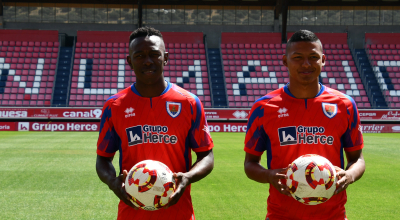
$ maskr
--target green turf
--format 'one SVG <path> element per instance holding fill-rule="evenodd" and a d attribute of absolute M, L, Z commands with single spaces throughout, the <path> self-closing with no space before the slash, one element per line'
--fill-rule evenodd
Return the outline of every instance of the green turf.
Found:
<path fill-rule="evenodd" d="M 108 188 L 98 179 L 95 169 L 95 147 L 98 133 L 92 132 L 0 132 L 0 219 L 115 219 L 118 200 Z M 197 220 L 222 219 L 232 220 L 241 219 L 264 219 L 266 212 L 266 199 L 268 195 L 268 185 L 257 183 L 248 179 L 245 175 L 243 169 L 244 154 L 243 149 L 244 133 L 212 133 L 215 144 L 214 152 L 215 158 L 215 167 L 212 173 L 201 181 L 193 184 L 192 195 Z M 364 134 L 365 144 L 364 153 L 367 169 L 362 179 L 348 188 L 348 202 L 346 206 L 349 219 L 399 219 L 400 213 L 397 204 L 400 200 L 399 186 L 400 178 L 398 174 L 400 169 L 400 134 Z M 265 154 L 261 163 L 266 164 Z"/>

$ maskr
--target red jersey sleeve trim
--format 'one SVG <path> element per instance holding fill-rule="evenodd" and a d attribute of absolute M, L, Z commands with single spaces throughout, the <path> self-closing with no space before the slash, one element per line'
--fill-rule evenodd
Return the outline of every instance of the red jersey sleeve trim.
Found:
<path fill-rule="evenodd" d="M 364 145 L 363 143 L 360 145 L 346 148 L 343 149 L 347 152 L 350 152 L 359 150 L 363 149 Z"/>
<path fill-rule="evenodd" d="M 208 151 L 212 149 L 213 149 L 214 145 L 212 142 L 210 145 L 203 147 L 196 148 L 192 148 L 193 151 L 196 152 L 203 152 Z"/>
<path fill-rule="evenodd" d="M 246 152 L 256 156 L 260 156 L 265 152 L 260 152 L 250 149 L 246 147 L 244 149 L 245 153 Z"/>
<path fill-rule="evenodd" d="M 114 153 L 109 153 L 102 151 L 98 150 L 96 151 L 97 155 L 105 157 L 112 157 L 116 154 Z"/>

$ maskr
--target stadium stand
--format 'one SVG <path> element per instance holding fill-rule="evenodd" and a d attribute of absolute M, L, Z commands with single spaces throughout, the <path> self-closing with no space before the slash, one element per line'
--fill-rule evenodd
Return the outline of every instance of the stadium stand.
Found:
<path fill-rule="evenodd" d="M 59 48 L 58 35 L 58 31 L 24 30 L 0 30 L 0 101 L 2 106 L 51 106 L 52 93 L 54 85 L 54 80 Z"/>
<path fill-rule="evenodd" d="M 281 37 L 280 33 L 222 33 L 221 40 L 221 48 L 224 67 L 229 107 L 250 107 L 254 101 L 272 90 L 282 87 L 288 82 L 288 75 L 287 68 L 282 64 L 281 60 L 282 56 L 285 52 L 286 44 L 281 44 Z M 369 100 L 347 44 L 347 34 L 343 33 L 316 33 L 323 43 L 324 51 L 327 58 L 326 64 L 321 74 L 320 81 L 324 84 L 330 87 L 338 90 L 354 98 L 357 103 L 359 108 L 371 108 Z M 293 33 L 288 33 L 289 39 Z"/>
<path fill-rule="evenodd" d="M 127 63 L 126 58 L 128 54 L 128 43 L 130 32 L 92 31 L 78 31 L 77 36 L 77 41 L 75 49 L 73 70 L 70 94 L 69 99 L 69 106 L 102 106 L 108 97 L 127 87 L 136 81 L 135 73 L 131 69 Z M 203 42 L 203 34 L 198 32 L 185 33 L 175 32 L 163 32 L 163 37 L 166 45 L 166 49 L 169 54 L 169 61 L 164 70 L 165 79 L 178 85 L 196 94 L 206 107 L 211 107 L 211 102 L 206 59 L 206 54 Z"/>
<path fill-rule="evenodd" d="M 286 68 L 280 64 L 280 59 L 283 53 L 284 45 L 279 44 L 281 37 L 280 33 L 222 33 L 221 38 L 221 50 L 224 67 L 224 72 L 226 84 L 229 107 L 251 107 L 252 103 L 259 98 L 269 92 L 288 82 L 288 76 Z M 268 45 L 264 42 L 268 38 Z"/>
<path fill-rule="evenodd" d="M 375 75 L 379 84 L 380 89 L 381 89 L 390 108 L 400 108 L 400 55 L 399 51 L 400 49 L 400 45 L 398 42 L 400 35 L 399 33 L 366 33 L 365 37 L 366 43 L 366 50 L 370 61 L 373 67 Z"/>

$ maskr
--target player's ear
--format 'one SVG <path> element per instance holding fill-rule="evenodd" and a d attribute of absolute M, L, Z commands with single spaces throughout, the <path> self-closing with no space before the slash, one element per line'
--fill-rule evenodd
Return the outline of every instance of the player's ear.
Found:
<path fill-rule="evenodd" d="M 168 54 L 168 52 L 164 52 L 164 66 L 167 65 L 168 61 L 169 52 Z"/>
<path fill-rule="evenodd" d="M 288 67 L 287 62 L 287 57 L 285 53 L 282 57 L 282 62 L 284 66 Z"/>
<path fill-rule="evenodd" d="M 323 53 L 322 56 L 322 66 L 325 66 L 326 57 Z"/>
<path fill-rule="evenodd" d="M 132 65 L 130 56 L 128 55 L 126 58 L 127 62 L 131 68 L 132 70 L 133 68 L 133 66 Z"/>

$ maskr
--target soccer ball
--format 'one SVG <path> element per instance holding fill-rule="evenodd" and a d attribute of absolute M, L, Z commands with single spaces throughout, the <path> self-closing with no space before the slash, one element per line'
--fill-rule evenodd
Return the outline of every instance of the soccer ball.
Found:
<path fill-rule="evenodd" d="M 292 197 L 303 204 L 310 205 L 315 205 L 323 203 L 332 197 L 336 188 L 336 172 L 334 167 L 329 160 L 321 156 L 314 154 L 307 154 L 298 158 L 290 164 L 286 174 L 288 178 L 285 183 L 290 189 Z"/>
<path fill-rule="evenodd" d="M 145 160 L 135 164 L 129 172 L 127 177 L 125 181 L 125 189 L 127 193 L 131 198 L 131 202 L 137 207 L 144 210 L 152 211 L 157 210 L 163 207 L 168 204 L 169 197 L 175 190 L 175 182 L 172 171 L 164 164 L 158 161 L 150 160 Z"/>

